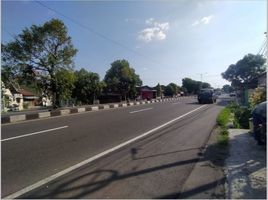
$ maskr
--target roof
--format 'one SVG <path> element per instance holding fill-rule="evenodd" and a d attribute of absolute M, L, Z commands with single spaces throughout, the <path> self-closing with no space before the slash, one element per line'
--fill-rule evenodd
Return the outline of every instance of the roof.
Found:
<path fill-rule="evenodd" d="M 30 91 L 23 89 L 18 89 L 18 92 L 22 94 L 24 96 L 37 96 L 34 94 Z"/>
<path fill-rule="evenodd" d="M 139 89 L 143 91 L 157 91 L 152 87 L 150 87 L 146 85 L 144 86 L 136 87 Z"/>

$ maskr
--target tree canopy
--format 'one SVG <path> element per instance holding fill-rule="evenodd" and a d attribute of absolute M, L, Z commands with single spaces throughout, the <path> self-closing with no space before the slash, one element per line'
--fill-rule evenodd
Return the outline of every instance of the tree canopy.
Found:
<path fill-rule="evenodd" d="M 209 88 L 212 86 L 209 83 L 198 81 L 193 80 L 189 78 L 184 78 L 182 81 L 182 87 L 189 93 L 193 94 L 197 94 L 200 89 L 203 88 Z"/>
<path fill-rule="evenodd" d="M 49 89 L 53 96 L 53 103 L 54 107 L 59 106 L 60 90 L 63 89 L 57 82 L 60 78 L 55 75 L 67 71 L 60 71 L 63 69 L 69 70 L 73 68 L 73 57 L 77 52 L 71 41 L 71 37 L 68 36 L 66 27 L 62 21 L 58 19 L 52 19 L 42 25 L 33 25 L 29 28 L 25 28 L 22 33 L 15 37 L 15 41 L 10 42 L 6 44 L 2 44 L 2 56 L 3 68 L 8 68 L 12 71 L 12 75 L 26 77 L 29 79 L 35 79 L 39 81 L 45 89 Z"/>
<path fill-rule="evenodd" d="M 180 90 L 180 87 L 174 83 L 171 83 L 167 85 L 164 90 L 164 95 L 167 96 L 173 96 L 178 94 Z"/>
<path fill-rule="evenodd" d="M 82 103 L 90 104 L 91 103 L 99 96 L 103 87 L 104 86 L 102 82 L 100 82 L 100 78 L 98 74 L 97 73 L 89 72 L 83 68 L 78 71 L 75 72 L 76 79 L 75 83 L 75 87 L 73 91 L 73 97 L 77 99 L 76 100 L 81 102 Z"/>
<path fill-rule="evenodd" d="M 265 72 L 266 68 L 265 64 L 266 60 L 263 56 L 259 55 L 258 55 L 249 54 L 245 56 L 235 64 L 231 64 L 226 71 L 222 73 L 222 77 L 227 80 L 230 81 L 232 86 L 236 88 L 253 88 L 257 87 L 258 80 L 258 76 Z"/>
<path fill-rule="evenodd" d="M 234 91 L 233 87 L 227 84 L 223 86 L 222 89 L 225 93 L 230 93 Z"/>
<path fill-rule="evenodd" d="M 118 60 L 114 61 L 111 65 L 111 67 L 106 73 L 104 80 L 107 86 L 107 88 L 109 92 L 120 93 L 122 97 L 126 100 L 128 98 L 134 98 L 137 92 L 136 89 L 137 86 L 141 86 L 142 82 L 139 76 L 139 75 L 136 74 L 134 69 L 129 66 L 129 62 L 128 61 L 123 59 L 124 60 Z"/>

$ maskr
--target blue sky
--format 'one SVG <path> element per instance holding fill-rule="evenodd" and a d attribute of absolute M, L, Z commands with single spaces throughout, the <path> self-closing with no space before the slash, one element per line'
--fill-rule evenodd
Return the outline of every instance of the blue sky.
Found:
<path fill-rule="evenodd" d="M 127 59 L 131 65 L 141 77 L 144 85 L 154 86 L 158 83 L 166 85 L 171 82 L 181 85 L 181 79 L 187 77 L 197 80 L 201 79 L 200 74 L 203 74 L 203 81 L 209 82 L 214 87 L 220 87 L 228 82 L 222 79 L 220 74 L 226 70 L 230 64 L 235 63 L 248 53 L 257 54 L 265 39 L 266 23 L 266 0 L 237 0 L 233 1 L 229 0 L 216 1 L 210 0 L 206 1 L 192 0 L 176 0 L 171 1 L 42 1 L 42 3 L 87 27 L 91 28 L 121 45 L 118 45 L 95 34 L 33 1 L 2 1 L 2 42 L 7 42 L 12 40 L 11 36 L 6 33 L 19 34 L 23 28 L 36 24 L 41 24 L 53 18 L 58 18 L 64 21 L 74 45 L 79 51 L 74 59 L 76 69 L 84 68 L 97 73 L 103 78 L 111 63 L 117 59 Z"/>

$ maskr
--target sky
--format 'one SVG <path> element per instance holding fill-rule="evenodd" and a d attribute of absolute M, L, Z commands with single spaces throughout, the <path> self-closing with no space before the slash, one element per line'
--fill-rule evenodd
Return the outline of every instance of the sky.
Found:
<path fill-rule="evenodd" d="M 265 39 L 264 33 L 267 29 L 267 15 L 266 10 L 267 4 L 265 0 L 182 0 L 148 1 L 41 1 L 42 5 L 35 1 L 1 1 L 1 40 L 3 44 L 13 40 L 10 34 L 17 35 L 25 28 L 35 24 L 40 25 L 53 18 L 61 19 L 67 27 L 73 43 L 78 52 L 74 58 L 75 70 L 83 68 L 96 73 L 103 79 L 112 62 L 118 59 L 126 59 L 142 80 L 144 85 L 154 86 L 158 84 L 166 85 L 172 82 L 182 86 L 182 79 L 186 77 L 210 83 L 214 87 L 221 87 L 225 84 L 231 84 L 221 77 L 221 73 L 225 71 L 229 65 L 234 64 L 248 53 L 257 54 Z"/>

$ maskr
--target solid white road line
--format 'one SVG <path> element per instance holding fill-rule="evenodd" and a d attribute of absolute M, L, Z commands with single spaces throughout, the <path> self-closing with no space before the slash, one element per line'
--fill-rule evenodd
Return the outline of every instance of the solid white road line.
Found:
<path fill-rule="evenodd" d="M 40 131 L 36 132 L 23 135 L 14 137 L 12 137 L 5 139 L 1 140 L 1 142 L 12 140 L 24 137 L 26 137 L 42 133 L 47 132 L 48 132 L 61 129 L 69 127 L 67 126 L 61 126 L 63 127 L 59 127 L 51 129 Z"/>
<path fill-rule="evenodd" d="M 154 109 L 152 107 L 150 108 L 148 108 L 134 111 L 129 112 L 130 114 L 144 111 Z"/>
<path fill-rule="evenodd" d="M 114 147 L 94 156 L 83 161 L 66 169 L 46 178 L 34 184 L 27 187 L 8 196 L 4 197 L 4 199 L 13 199 L 18 197 L 47 183 L 53 180 L 70 172 L 80 167 L 89 163 L 106 155 L 123 147 L 146 136 L 170 124 L 194 112 L 208 105 L 203 105 L 174 119 L 167 122 L 161 125 L 142 134 L 117 146 Z"/>

